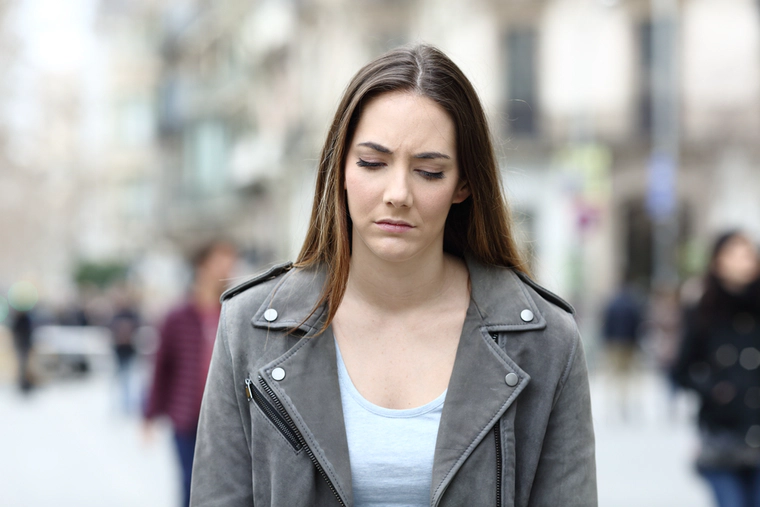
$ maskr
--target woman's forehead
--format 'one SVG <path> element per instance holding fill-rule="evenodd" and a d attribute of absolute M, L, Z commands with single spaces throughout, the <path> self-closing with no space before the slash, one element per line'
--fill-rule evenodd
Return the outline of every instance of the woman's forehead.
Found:
<path fill-rule="evenodd" d="M 392 92 L 379 95 L 366 104 L 360 117 L 352 142 L 354 146 L 371 143 L 385 147 L 394 153 L 400 150 L 419 150 L 445 153 L 453 158 L 455 147 L 455 127 L 449 115 L 443 108 L 430 98 L 412 92 Z"/>

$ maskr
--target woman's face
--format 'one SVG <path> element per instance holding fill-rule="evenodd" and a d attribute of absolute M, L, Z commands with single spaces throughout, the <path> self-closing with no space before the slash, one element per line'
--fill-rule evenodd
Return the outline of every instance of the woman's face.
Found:
<path fill-rule="evenodd" d="M 715 273 L 718 278 L 728 285 L 736 287 L 742 287 L 753 281 L 758 275 L 758 253 L 755 247 L 749 239 L 741 235 L 737 235 L 728 240 L 720 250 L 715 259 Z"/>
<path fill-rule="evenodd" d="M 457 162 L 455 127 L 448 114 L 431 99 L 407 92 L 392 92 L 378 96 L 365 105 L 347 153 L 345 172 L 345 185 L 349 211 L 353 224 L 353 256 L 370 254 L 388 261 L 403 261 L 428 253 L 442 252 L 445 220 L 452 204 L 461 202 L 469 196 L 469 190 L 464 182 L 460 180 Z"/>

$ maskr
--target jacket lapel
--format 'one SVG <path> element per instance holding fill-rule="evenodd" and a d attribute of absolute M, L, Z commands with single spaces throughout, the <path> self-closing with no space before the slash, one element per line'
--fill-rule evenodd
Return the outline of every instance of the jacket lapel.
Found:
<path fill-rule="evenodd" d="M 345 504 L 349 506 L 353 504 L 350 463 L 338 379 L 335 345 L 331 327 L 319 336 L 314 336 L 321 327 L 324 308 L 320 307 L 309 317 L 324 282 L 324 274 L 317 272 L 297 269 L 289 272 L 258 310 L 252 320 L 253 326 L 283 331 L 298 329 L 306 334 L 295 346 L 273 361 L 260 368 L 259 373 L 280 400 Z M 280 380 L 275 380 L 272 375 L 274 368 L 282 368 L 286 375 Z M 277 317 L 272 320 L 267 320 L 266 310 L 275 309 Z M 271 311 L 267 317 L 272 319 Z"/>
<path fill-rule="evenodd" d="M 287 353 L 261 369 L 260 373 L 277 395 L 290 414 L 314 455 L 321 465 L 346 505 L 353 505 L 350 463 L 341 400 L 336 361 L 336 354 L 332 332 L 328 329 L 324 334 L 313 338 L 306 337 Z M 274 380 L 271 373 L 273 369 L 279 367 L 285 371 L 285 377 L 279 381 Z"/>
<path fill-rule="evenodd" d="M 471 301 L 465 319 L 437 436 L 431 490 L 432 505 L 437 505 L 451 480 L 469 455 L 529 383 L 530 377 L 506 353 L 494 339 L 498 332 L 519 331 L 542 328 L 546 325 L 543 317 L 515 274 L 509 269 L 484 266 L 467 259 L 472 289 Z M 517 375 L 516 383 L 506 381 L 509 374 Z M 528 316 L 522 311 L 531 310 L 532 320 L 525 320 Z"/>

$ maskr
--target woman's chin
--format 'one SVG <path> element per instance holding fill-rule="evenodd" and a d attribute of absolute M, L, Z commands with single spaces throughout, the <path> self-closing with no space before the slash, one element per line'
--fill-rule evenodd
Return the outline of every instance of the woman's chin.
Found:
<path fill-rule="evenodd" d="M 363 238 L 355 235 L 354 244 L 352 248 L 354 255 L 359 254 L 362 259 L 376 259 L 385 262 L 399 263 L 417 259 L 436 251 L 442 252 L 442 239 L 440 242 L 441 246 L 436 247 L 436 242 L 422 242 L 412 238 L 377 237 Z"/>
<path fill-rule="evenodd" d="M 368 257 L 374 258 L 383 262 L 394 263 L 402 263 L 412 261 L 416 261 L 430 254 L 431 250 L 418 247 L 410 248 L 410 245 L 406 245 L 405 249 L 399 246 L 378 248 L 370 248 L 366 253 Z"/>
<path fill-rule="evenodd" d="M 382 250 L 378 251 L 371 251 L 370 254 L 373 258 L 384 262 L 395 263 L 399 263 L 407 261 L 415 257 L 414 254 L 407 251 L 390 250 Z"/>
<path fill-rule="evenodd" d="M 366 244 L 359 250 L 354 249 L 354 255 L 359 253 L 363 259 L 375 259 L 384 262 L 403 262 L 411 259 L 415 257 L 419 249 L 415 248 L 410 248 L 410 244 L 399 244 L 399 242 L 382 242 L 379 244 Z"/>

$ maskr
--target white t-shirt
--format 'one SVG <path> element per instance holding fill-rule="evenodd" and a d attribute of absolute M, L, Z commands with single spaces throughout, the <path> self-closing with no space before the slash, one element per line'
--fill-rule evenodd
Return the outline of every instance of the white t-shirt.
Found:
<path fill-rule="evenodd" d="M 336 342 L 339 382 L 349 451 L 355 507 L 425 507 L 429 505 L 435 444 L 446 394 L 446 390 L 436 399 L 420 407 L 400 410 L 381 407 L 369 402 L 360 394 L 351 381 Z"/>

